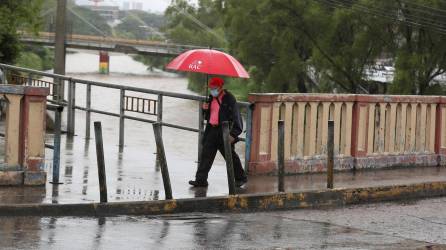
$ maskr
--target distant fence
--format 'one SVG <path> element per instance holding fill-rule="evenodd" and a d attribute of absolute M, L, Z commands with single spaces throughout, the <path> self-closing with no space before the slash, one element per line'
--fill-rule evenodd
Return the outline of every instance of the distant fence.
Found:
<path fill-rule="evenodd" d="M 321 172 L 326 170 L 326 161 L 328 120 L 334 120 L 334 139 L 335 169 L 347 169 L 404 166 L 429 166 L 446 165 L 446 97 L 432 96 L 408 96 L 309 94 L 252 94 L 248 99 L 256 105 L 253 117 L 253 126 L 252 147 L 250 161 L 250 173 L 272 173 L 276 172 L 277 152 L 277 123 L 279 119 L 285 120 L 285 169 L 286 173 Z"/>

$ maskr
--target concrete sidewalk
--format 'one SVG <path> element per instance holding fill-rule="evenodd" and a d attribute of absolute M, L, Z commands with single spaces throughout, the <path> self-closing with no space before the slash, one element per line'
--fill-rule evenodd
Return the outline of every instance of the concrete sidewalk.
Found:
<path fill-rule="evenodd" d="M 446 182 L 446 168 L 442 167 L 436 168 L 411 168 L 371 170 L 352 172 L 341 172 L 335 173 L 334 182 L 335 189 L 356 188 L 365 188 L 439 182 Z M 71 191 L 67 187 L 73 186 L 73 182 L 61 185 L 57 185 L 47 184 L 46 187 L 0 187 L 0 203 L 4 205 L 21 204 L 64 204 L 91 203 L 99 201 L 99 190 L 97 186 L 93 185 L 89 188 L 89 195 L 96 198 L 92 200 L 87 199 L 81 195 L 77 194 L 75 189 Z M 224 175 L 216 181 L 214 179 L 207 188 L 192 188 L 185 182 L 180 182 L 176 181 L 172 182 L 172 187 L 174 191 L 174 199 L 179 199 L 201 197 L 207 197 L 224 196 L 228 194 L 227 182 Z M 290 193 L 314 191 L 326 191 L 326 174 L 305 174 L 307 175 L 286 176 L 285 181 L 285 191 Z M 250 176 L 247 184 L 241 188 L 237 188 L 237 194 L 252 195 L 277 192 L 277 176 Z M 129 191 L 125 196 L 119 196 L 114 193 L 113 189 L 109 189 L 109 202 L 118 201 L 123 201 L 128 202 L 137 201 L 164 200 L 164 193 L 161 185 L 160 189 L 152 191 L 157 195 L 144 194 L 141 190 L 133 190 L 133 193 Z"/>

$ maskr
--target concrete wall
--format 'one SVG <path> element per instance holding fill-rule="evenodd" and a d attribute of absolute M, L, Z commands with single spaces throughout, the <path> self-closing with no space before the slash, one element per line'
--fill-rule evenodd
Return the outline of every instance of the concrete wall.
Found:
<path fill-rule="evenodd" d="M 285 169 L 287 173 L 321 172 L 326 170 L 326 160 L 328 125 L 328 119 L 334 120 L 334 137 L 335 169 L 342 170 L 357 168 L 369 168 L 403 166 L 427 166 L 446 165 L 446 97 L 433 96 L 336 95 L 331 94 L 251 94 L 248 99 L 256 105 L 253 116 L 252 150 L 250 157 L 249 170 L 251 174 L 276 173 L 278 127 L 277 123 L 280 119 L 285 121 Z"/>

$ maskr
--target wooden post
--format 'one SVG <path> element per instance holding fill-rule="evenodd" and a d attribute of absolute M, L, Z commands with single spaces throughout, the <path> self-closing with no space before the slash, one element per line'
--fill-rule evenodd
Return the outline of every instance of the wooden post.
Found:
<path fill-rule="evenodd" d="M 332 189 L 333 187 L 333 171 L 334 165 L 333 167 L 334 149 L 334 122 L 335 121 L 332 120 L 328 121 L 328 132 L 327 151 L 327 188 Z"/>
<path fill-rule="evenodd" d="M 160 164 L 163 181 L 166 199 L 166 200 L 171 199 L 172 199 L 172 192 L 170 180 L 167 163 L 165 153 L 162 136 L 161 126 L 162 127 L 161 123 L 158 122 L 153 124 L 153 128 L 155 136 L 156 146 L 157 144 L 157 156 L 159 164 Z"/>
<path fill-rule="evenodd" d="M 284 121 L 279 119 L 278 124 L 278 191 L 280 192 L 284 192 Z"/>
<path fill-rule="evenodd" d="M 63 184 L 59 182 L 60 157 L 60 151 L 61 131 L 61 117 L 63 109 L 63 106 L 60 106 L 56 108 L 55 113 L 55 123 L 54 127 L 55 131 L 54 135 L 54 139 L 53 160 L 53 173 L 52 182 L 49 183 L 56 184 Z"/>
<path fill-rule="evenodd" d="M 227 170 L 229 192 L 230 196 L 235 194 L 235 186 L 234 171 L 232 157 L 232 151 L 231 146 L 229 140 L 229 124 L 227 121 L 223 121 L 225 122 L 222 122 L 223 136 L 224 148 L 225 154 L 225 158 Z"/>
<path fill-rule="evenodd" d="M 95 135 L 96 143 L 96 152 L 97 156 L 98 172 L 99 183 L 100 195 L 100 202 L 107 202 L 107 191 L 106 176 L 105 167 L 104 152 L 103 148 L 102 129 L 101 122 L 94 122 Z"/>

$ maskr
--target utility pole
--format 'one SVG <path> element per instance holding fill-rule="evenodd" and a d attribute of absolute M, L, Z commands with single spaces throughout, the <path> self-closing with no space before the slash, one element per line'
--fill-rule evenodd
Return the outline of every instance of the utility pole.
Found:
<path fill-rule="evenodd" d="M 66 24 L 67 4 L 67 0 L 58 0 L 57 3 L 56 26 L 55 33 L 55 54 L 54 73 L 56 74 L 65 75 L 66 51 Z M 57 91 L 58 95 L 58 100 L 63 100 L 64 94 L 64 81 L 55 79 L 55 83 L 57 80 L 58 85 Z"/>

